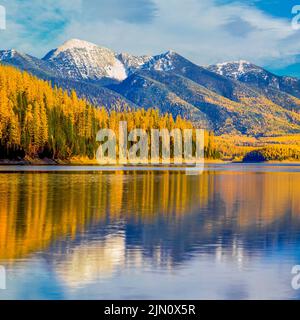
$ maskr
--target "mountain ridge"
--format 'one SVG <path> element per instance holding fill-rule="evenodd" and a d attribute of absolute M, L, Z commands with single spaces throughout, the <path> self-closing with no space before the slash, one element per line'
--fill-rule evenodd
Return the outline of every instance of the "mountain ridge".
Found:
<path fill-rule="evenodd" d="M 294 77 L 286 76 L 279 76 L 267 70 L 248 61 L 240 60 L 241 61 L 225 62 L 208 66 L 207 69 L 211 71 L 226 77 L 232 78 L 241 82 L 252 85 L 262 88 L 270 88 L 277 89 L 300 98 L 300 79 Z"/>
<path fill-rule="evenodd" d="M 75 89 L 79 95 L 98 105 L 103 105 L 108 109 L 145 108 L 156 107 L 162 112 L 171 112 L 174 116 L 181 115 L 192 121 L 197 125 L 205 126 L 219 134 L 225 133 L 234 134 L 259 135 L 276 134 L 280 134 L 300 132 L 300 79 L 289 77 L 280 77 L 245 60 L 228 62 L 205 67 L 197 65 L 174 51 L 170 50 L 162 54 L 151 56 L 136 56 L 126 53 L 117 53 L 112 50 L 83 40 L 72 39 L 67 41 L 61 46 L 50 51 L 41 59 L 12 50 L 6 50 L 0 51 L 0 61 L 5 64 L 12 65 L 22 70 L 28 71 L 41 78 L 51 81 L 53 85 L 57 85 L 69 90 Z"/>

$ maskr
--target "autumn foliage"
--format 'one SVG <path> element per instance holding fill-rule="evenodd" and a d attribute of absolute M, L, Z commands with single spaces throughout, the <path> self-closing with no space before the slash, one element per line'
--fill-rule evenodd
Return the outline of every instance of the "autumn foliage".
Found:
<path fill-rule="evenodd" d="M 128 109 L 110 112 L 103 107 L 95 107 L 83 99 L 79 99 L 74 90 L 69 94 L 68 92 L 56 87 L 52 88 L 51 84 L 35 77 L 28 73 L 19 71 L 12 67 L 0 66 L 0 158 L 22 158 L 26 157 L 35 158 L 70 159 L 74 157 L 85 157 L 94 158 L 98 145 L 96 138 L 97 133 L 100 128 L 112 128 L 117 134 L 120 121 L 127 121 L 129 131 L 134 128 L 141 128 L 147 131 L 153 128 L 166 128 L 170 130 L 174 128 L 185 129 L 193 127 L 191 123 L 183 119 L 179 116 L 175 119 L 169 114 L 160 115 L 159 111 L 155 109 L 140 109 L 132 110 Z M 213 136 L 210 132 L 206 138 L 206 147 L 205 152 L 208 157 L 213 157 L 217 154 L 213 147 Z"/>
<path fill-rule="evenodd" d="M 75 91 L 68 92 L 56 87 L 52 87 L 50 83 L 39 79 L 26 72 L 22 72 L 12 67 L 6 66 L 0 66 L 0 158 L 5 159 L 44 158 L 68 160 L 74 158 L 87 158 L 94 159 L 99 143 L 95 141 L 98 129 L 105 128 L 113 129 L 118 135 L 119 121 L 127 121 L 129 131 L 135 128 L 141 128 L 145 130 L 166 128 L 170 130 L 175 128 L 184 129 L 193 129 L 192 123 L 178 116 L 175 120 L 170 113 L 161 115 L 157 109 L 138 109 L 132 110 L 128 107 L 118 109 L 114 105 L 113 111 L 91 105 L 87 100 L 78 98 Z M 300 160 L 300 135 L 264 137 L 258 138 L 246 136 L 223 135 L 217 137 L 211 132 L 206 132 L 205 139 L 205 157 L 210 159 L 241 160 L 249 153 L 256 150 L 263 154 L 266 160 L 286 160 L 291 159 Z"/>

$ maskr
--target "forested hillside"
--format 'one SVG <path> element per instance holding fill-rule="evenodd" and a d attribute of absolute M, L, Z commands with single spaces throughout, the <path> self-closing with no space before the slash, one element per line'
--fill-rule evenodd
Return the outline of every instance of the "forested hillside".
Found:
<path fill-rule="evenodd" d="M 202 67 L 173 51 L 169 51 L 158 55 L 150 56 L 136 56 L 124 53 L 117 53 L 110 49 L 78 39 L 70 39 L 60 46 L 47 53 L 43 59 L 39 59 L 15 50 L 0 50 L 0 62 L 30 73 L 38 77 L 66 90 L 70 93 L 75 90 L 79 98 L 87 99 L 91 104 L 104 106 L 108 110 L 125 110 L 129 106 L 132 110 L 142 108 L 146 109 L 155 107 L 160 110 L 161 114 L 170 113 L 175 118 L 180 115 L 191 121 L 193 125 L 211 130 L 217 135 L 228 135 L 251 136 L 255 138 L 300 134 L 300 80 L 296 78 L 277 76 L 260 67 L 244 61 L 229 63 L 222 63 L 215 66 Z"/>
<path fill-rule="evenodd" d="M 181 129 L 192 128 L 192 124 L 179 116 L 174 120 L 171 114 L 160 115 L 158 110 L 150 109 L 146 110 L 142 109 L 121 111 L 108 111 L 103 107 L 97 107 L 93 106 L 85 100 L 79 99 L 73 90 L 70 95 L 58 87 L 52 88 L 50 84 L 29 74 L 7 66 L 0 66 L 0 158 L 5 159 L 10 158 L 14 159 L 27 157 L 34 158 L 69 159 L 80 156 L 94 158 L 98 145 L 96 141 L 96 134 L 100 128 L 111 128 L 118 132 L 119 121 L 128 121 L 128 130 L 135 128 L 142 128 L 146 130 L 153 128 L 166 128 L 170 129 L 177 128 Z M 212 134 L 208 134 L 206 155 L 210 157 L 217 155 L 213 149 Z"/>
<path fill-rule="evenodd" d="M 152 128 L 166 128 L 170 130 L 174 128 L 184 129 L 193 127 L 193 124 L 179 115 L 175 120 L 170 113 L 160 114 L 159 110 L 151 108 L 145 110 L 141 108 L 133 109 L 129 107 L 120 106 L 120 110 L 91 105 L 87 100 L 79 99 L 75 91 L 70 92 L 57 87 L 53 88 L 50 82 L 41 80 L 30 74 L 8 66 L 0 66 L 0 159 L 37 159 L 70 160 L 74 158 L 95 159 L 96 151 L 99 145 L 96 141 L 96 134 L 100 128 L 110 128 L 118 132 L 119 121 L 127 121 L 129 130 L 136 128 L 142 128 L 148 131 Z M 205 147 L 205 157 L 212 159 L 235 160 L 242 160 L 247 153 L 265 148 L 266 160 L 286 160 L 290 159 L 299 160 L 299 135 L 257 139 L 253 137 L 228 135 L 217 137 L 211 132 L 206 132 Z"/>

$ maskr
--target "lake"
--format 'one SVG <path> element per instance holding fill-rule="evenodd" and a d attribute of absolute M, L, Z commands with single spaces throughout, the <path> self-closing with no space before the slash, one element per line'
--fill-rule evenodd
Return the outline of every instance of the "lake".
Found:
<path fill-rule="evenodd" d="M 293 265 L 300 265 L 300 165 L 240 164 L 209 164 L 201 175 L 188 175 L 183 172 L 175 172 L 163 170 L 151 171 L 104 171 L 97 167 L 36 167 L 0 166 L 0 264 L 6 268 L 6 290 L 0 290 L 0 299 L 300 299 L 300 292 L 291 287 Z"/>

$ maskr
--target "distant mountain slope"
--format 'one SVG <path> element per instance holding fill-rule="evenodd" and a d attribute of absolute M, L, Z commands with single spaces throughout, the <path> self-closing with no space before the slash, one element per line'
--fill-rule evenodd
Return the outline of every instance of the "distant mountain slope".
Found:
<path fill-rule="evenodd" d="M 202 85 L 208 89 L 226 97 L 235 100 L 233 89 L 235 85 L 232 80 L 228 79 L 195 64 L 173 51 L 170 51 L 166 53 L 161 55 L 155 56 L 147 63 L 141 69 L 151 71 L 172 72 L 183 76 L 195 82 L 200 85 Z"/>
<path fill-rule="evenodd" d="M 26 54 L 21 53 L 13 49 L 11 50 L 6 50 L 0 51 L 0 61 L 4 64 L 12 65 L 22 70 L 30 72 L 40 77 L 49 77 L 49 78 L 58 76 L 55 71 L 54 66 L 46 62 L 39 59 Z"/>
<path fill-rule="evenodd" d="M 251 86 L 264 91 L 272 100 L 273 97 L 276 99 L 280 93 L 285 93 L 289 95 L 282 95 L 286 101 L 286 107 L 295 108 L 299 111 L 299 100 L 295 100 L 291 97 L 287 96 L 290 95 L 294 97 L 300 98 L 300 79 L 290 77 L 278 76 L 264 69 L 249 62 L 241 60 L 242 61 L 227 62 L 209 66 L 207 69 L 211 71 L 231 79 L 237 80 Z M 284 104 L 284 101 L 280 102 Z"/>
<path fill-rule="evenodd" d="M 143 56 L 137 56 L 131 55 L 127 53 L 122 53 L 118 55 L 117 56 L 117 57 L 123 64 L 126 70 L 128 76 L 139 70 L 147 63 L 152 59 L 153 59 L 153 57 L 145 55 Z"/>
<path fill-rule="evenodd" d="M 97 106 L 104 106 L 108 110 L 121 110 L 134 109 L 138 108 L 138 106 L 124 97 L 118 93 L 104 86 L 101 86 L 96 83 L 91 82 L 66 80 L 58 78 L 51 79 L 52 84 L 70 91 L 74 89 L 79 97 L 87 100 L 93 104 Z"/>
<path fill-rule="evenodd" d="M 277 135 L 300 132 L 300 80 L 295 78 L 277 76 L 260 67 L 245 61 L 225 63 L 207 67 L 202 67 L 195 64 L 173 51 L 153 56 L 136 56 L 125 53 L 116 53 L 111 50 L 82 40 L 72 39 L 56 49 L 51 50 L 42 60 L 13 50 L 0 51 L 0 62 L 28 71 L 41 78 L 51 81 L 53 85 L 57 85 L 69 90 L 75 89 L 80 97 L 85 98 L 97 105 L 102 105 L 109 109 L 119 109 L 143 107 L 147 108 L 155 107 L 164 112 L 170 112 L 175 116 L 180 115 L 191 120 L 197 125 L 213 129 L 218 135 L 222 133 L 256 135 Z"/>
<path fill-rule="evenodd" d="M 179 115 L 190 120 L 199 125 L 203 125 L 207 128 L 207 119 L 206 115 L 193 105 L 182 99 L 173 92 L 168 89 L 165 85 L 149 77 L 143 72 L 136 73 L 130 76 L 124 81 L 118 85 L 109 86 L 114 90 L 135 104 L 147 109 L 152 107 L 157 108 L 163 113 L 170 112 L 172 113 L 174 117 Z"/>
<path fill-rule="evenodd" d="M 189 79 L 177 74 L 172 71 L 165 72 L 159 71 L 147 71 L 143 70 L 134 74 L 120 84 L 111 86 L 111 88 L 136 104 L 146 108 L 159 105 L 161 110 L 164 112 L 171 110 L 174 115 L 185 113 L 189 119 L 195 120 L 196 118 L 202 126 L 213 129 L 218 134 L 229 133 L 253 135 L 274 134 L 283 134 L 286 132 L 298 132 L 300 128 L 300 114 L 285 109 L 262 96 L 251 88 L 247 91 L 236 96 L 237 101 L 233 101 L 206 88 Z M 237 89 L 233 87 L 233 93 Z"/>
<path fill-rule="evenodd" d="M 75 89 L 79 96 L 86 99 L 95 104 L 109 108 L 128 108 L 126 107 L 137 108 L 134 104 L 118 94 L 103 86 L 108 83 L 113 83 L 115 79 L 101 79 L 99 75 L 99 82 L 93 76 L 93 79 L 82 79 L 83 76 L 75 77 L 72 80 L 73 72 L 69 77 L 67 72 L 65 77 L 64 74 L 60 68 L 60 65 L 56 65 L 56 61 L 50 58 L 54 51 L 48 54 L 48 59 L 39 59 L 26 54 L 20 53 L 15 50 L 4 50 L 0 52 L 0 60 L 2 64 L 11 65 L 25 71 L 29 72 L 45 80 L 51 81 L 53 85 L 56 85 L 69 90 Z M 73 65 L 70 61 L 70 67 Z"/>

